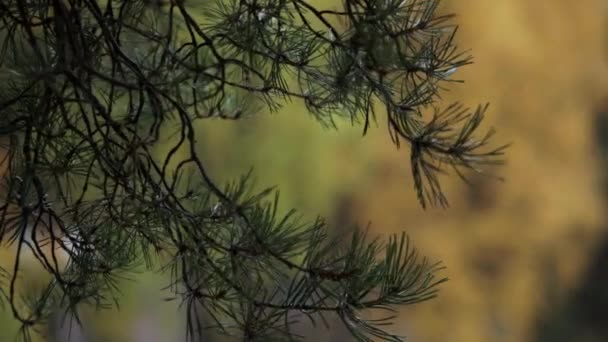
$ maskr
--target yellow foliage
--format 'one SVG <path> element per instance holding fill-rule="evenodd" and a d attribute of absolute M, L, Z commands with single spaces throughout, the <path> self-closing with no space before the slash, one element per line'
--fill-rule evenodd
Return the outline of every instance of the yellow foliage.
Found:
<path fill-rule="evenodd" d="M 498 128 L 497 140 L 514 142 L 507 155 L 508 164 L 495 171 L 506 178 L 506 183 L 480 181 L 474 192 L 454 178 L 445 178 L 453 207 L 445 211 L 420 211 L 410 190 L 394 184 L 412 185 L 404 181 L 402 151 L 395 152 L 390 143 L 375 139 L 384 156 L 383 160 L 374 161 L 385 169 L 397 169 L 374 179 L 375 184 L 359 196 L 365 210 L 356 214 L 361 219 L 373 219 L 374 227 L 386 233 L 406 229 L 423 253 L 445 262 L 450 281 L 444 285 L 439 299 L 404 310 L 403 322 L 412 330 L 404 330 L 418 341 L 530 341 L 536 318 L 547 305 L 547 286 L 563 292 L 573 287 L 582 273 L 596 239 L 603 233 L 600 225 L 605 219 L 600 185 L 601 169 L 594 144 L 593 119 L 599 103 L 608 91 L 605 46 L 608 40 L 604 33 L 605 5 L 598 1 L 496 1 L 470 0 L 449 2 L 447 10 L 458 14 L 459 38 L 462 47 L 471 47 L 476 63 L 456 74 L 466 84 L 456 86 L 445 96 L 446 102 L 457 100 L 471 106 L 487 101 L 491 103 L 487 122 Z M 546 283 L 548 263 L 555 266 L 555 283 Z M 481 197 L 481 204 L 473 196 Z"/>

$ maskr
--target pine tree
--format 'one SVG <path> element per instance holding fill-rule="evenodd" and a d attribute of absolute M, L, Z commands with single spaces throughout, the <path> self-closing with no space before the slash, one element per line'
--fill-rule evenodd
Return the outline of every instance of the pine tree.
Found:
<path fill-rule="evenodd" d="M 468 172 L 481 172 L 485 165 L 501 163 L 506 146 L 489 147 L 492 131 L 480 136 L 477 132 L 488 106 L 470 110 L 457 103 L 441 109 L 436 104 L 443 86 L 454 81 L 453 73 L 473 60 L 456 46 L 454 16 L 439 14 L 440 0 L 344 0 L 341 6 L 316 6 L 309 0 L 45 0 L 0 0 L 0 134 L 6 154 L 0 204 L 0 242 L 14 249 L 15 261 L 12 267 L 2 271 L 2 300 L 21 324 L 21 337 L 27 339 L 51 317 L 52 308 L 63 307 L 76 318 L 82 306 L 112 307 L 119 280 L 143 261 L 148 269 L 167 273 L 170 289 L 189 311 L 188 330 L 191 337 L 206 329 L 247 341 L 298 340 L 291 326 L 300 320 L 325 321 L 325 316 L 337 316 L 357 341 L 402 340 L 385 329 L 397 307 L 431 299 L 445 279 L 437 274 L 439 265 L 419 256 L 404 233 L 386 240 L 368 238 L 366 229 L 355 231 L 345 244 L 331 237 L 323 219 L 304 222 L 294 210 L 284 214 L 277 210 L 278 192 L 272 188 L 255 193 L 249 173 L 230 184 L 219 184 L 209 172 L 204 157 L 197 149 L 197 124 L 204 120 L 253 120 L 256 114 L 278 111 L 287 101 L 300 101 L 320 124 L 334 128 L 336 120 L 348 119 L 365 134 L 376 120 L 385 121 L 393 143 L 409 147 L 412 174 L 420 206 L 448 206 L 438 176 L 450 170 L 465 180 Z M 31 253 L 51 278 L 43 288 L 26 292 L 20 278 L 25 253 Z M 363 319 L 365 313 L 377 310 L 390 313 L 385 320 Z M 210 327 L 198 324 L 199 309 L 215 321 Z"/>

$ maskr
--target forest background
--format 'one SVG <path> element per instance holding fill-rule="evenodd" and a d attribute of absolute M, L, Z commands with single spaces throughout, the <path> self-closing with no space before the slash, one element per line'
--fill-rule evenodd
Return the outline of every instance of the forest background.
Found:
<path fill-rule="evenodd" d="M 470 106 L 489 101 L 490 107 L 485 124 L 500 129 L 495 141 L 512 141 L 507 164 L 496 171 L 507 180 L 501 183 L 478 177 L 470 187 L 451 176 L 442 180 L 452 207 L 422 211 L 414 193 L 406 150 L 395 150 L 381 123 L 362 139 L 360 128 L 351 128 L 349 122 L 340 123 L 337 131 L 324 129 L 297 104 L 287 106 L 276 115 L 262 115 L 240 122 L 204 122 L 201 146 L 206 150 L 213 173 L 229 180 L 254 166 L 258 186 L 276 185 L 281 191 L 283 208 L 296 207 L 311 218 L 318 213 L 329 218 L 332 227 L 371 221 L 373 233 L 385 235 L 406 230 L 424 256 L 443 261 L 450 281 L 442 286 L 439 298 L 402 310 L 397 330 L 413 341 L 435 342 L 528 341 L 608 341 L 608 236 L 608 81 L 608 2 L 599 0 L 561 0 L 459 1 L 447 0 L 442 11 L 456 13 L 460 29 L 457 38 L 461 48 L 470 48 L 476 63 L 456 72 L 455 78 L 466 80 L 464 85 L 454 85 L 443 95 L 444 105 L 458 100 Z M 142 273 L 134 282 L 125 282 L 121 311 L 102 312 L 90 323 L 114 341 L 172 341 L 183 329 L 175 303 L 161 302 L 159 292 L 162 281 L 155 275 Z M 0 317 L 0 341 L 12 340 L 17 330 L 6 311 Z M 11 254 L 0 250 L 1 264 L 10 263 Z M 330 6 L 331 0 L 310 1 L 320 6 Z"/>

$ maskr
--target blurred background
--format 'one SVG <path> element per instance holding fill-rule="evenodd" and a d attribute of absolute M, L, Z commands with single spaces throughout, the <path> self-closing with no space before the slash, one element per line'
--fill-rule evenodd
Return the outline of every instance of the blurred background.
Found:
<path fill-rule="evenodd" d="M 361 137 L 361 127 L 350 127 L 348 121 L 341 124 L 338 131 L 324 129 L 297 104 L 287 106 L 277 115 L 262 115 L 239 123 L 214 121 L 201 128 L 201 147 L 216 179 L 232 179 L 253 167 L 259 187 L 278 185 L 284 208 L 297 207 L 308 218 L 323 214 L 338 231 L 354 223 L 364 225 L 371 221 L 373 232 L 384 236 L 406 230 L 421 253 L 448 266 L 443 274 L 450 278 L 436 299 L 401 310 L 396 331 L 417 342 L 544 341 L 608 341 L 608 183 L 608 2 L 599 0 L 507 1 L 468 0 L 464 1 L 445 0 L 442 10 L 455 13 L 460 27 L 458 38 L 461 48 L 471 48 L 476 63 L 454 74 L 466 84 L 453 86 L 443 96 L 446 105 L 456 100 L 472 107 L 489 101 L 490 105 L 485 125 L 497 127 L 496 143 L 512 142 L 506 166 L 493 171 L 507 179 L 501 183 L 483 178 L 473 179 L 473 186 L 466 186 L 456 176 L 442 179 L 452 207 L 422 211 L 413 191 L 408 151 L 395 149 L 381 120 L 366 137 Z M 83 331 L 72 330 L 72 341 L 181 341 L 184 323 L 176 303 L 162 302 L 163 277 L 142 272 L 134 282 L 125 282 L 121 310 L 94 314 Z M 0 319 L 0 341 L 11 340 L 17 331 L 7 311 Z M 68 331 L 51 331 L 56 341 L 67 340 Z M 337 340 L 341 332 L 318 332 L 328 340 Z M 328 6 L 330 1 L 316 0 L 318 6 Z M 4 251 L 4 263 L 11 259 Z"/>

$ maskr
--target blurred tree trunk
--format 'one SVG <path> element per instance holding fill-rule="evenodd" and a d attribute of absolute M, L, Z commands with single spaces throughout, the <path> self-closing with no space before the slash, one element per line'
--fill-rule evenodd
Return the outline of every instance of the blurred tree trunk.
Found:
<path fill-rule="evenodd" d="M 546 309 L 540 313 L 533 339 L 538 342 L 556 342 L 579 341 L 599 342 L 608 341 L 608 277 L 607 267 L 608 263 L 608 222 L 605 222 L 596 249 L 589 252 L 592 256 L 587 268 L 575 290 L 565 295 L 561 295 L 555 292 L 556 277 L 551 275 L 556 272 L 555 258 L 547 256 L 545 287 L 545 302 L 548 303 Z M 594 133 L 603 181 L 604 206 L 608 207 L 608 100 L 594 114 Z"/>

